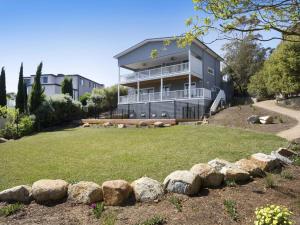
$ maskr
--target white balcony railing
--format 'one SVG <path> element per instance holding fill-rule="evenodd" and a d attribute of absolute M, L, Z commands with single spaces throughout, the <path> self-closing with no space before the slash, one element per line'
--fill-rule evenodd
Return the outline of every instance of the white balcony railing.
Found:
<path fill-rule="evenodd" d="M 150 79 L 164 77 L 175 76 L 178 74 L 184 73 L 189 71 L 189 63 L 187 62 L 185 63 L 177 64 L 169 66 L 162 67 L 141 71 L 132 73 L 124 75 L 120 75 L 120 83 L 124 83 L 133 82 L 137 81 Z"/>
<path fill-rule="evenodd" d="M 136 103 L 141 102 L 149 102 L 173 100 L 188 99 L 189 99 L 189 97 L 188 90 L 177 90 L 175 91 L 171 91 L 163 92 L 161 96 L 161 92 L 159 92 L 149 93 L 137 95 L 139 94 L 133 94 L 125 96 L 120 96 L 120 104 Z M 196 88 L 192 89 L 191 90 L 191 99 L 196 98 L 211 99 L 211 91 L 207 89 L 203 88 Z"/>

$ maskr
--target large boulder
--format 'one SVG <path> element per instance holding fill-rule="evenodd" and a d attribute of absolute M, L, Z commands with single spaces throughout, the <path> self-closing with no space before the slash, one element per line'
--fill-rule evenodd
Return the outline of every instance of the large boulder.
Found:
<path fill-rule="evenodd" d="M 110 122 L 107 122 L 103 123 L 104 128 L 105 127 L 109 127 L 114 125 Z"/>
<path fill-rule="evenodd" d="M 160 121 L 156 121 L 155 123 L 154 121 L 154 127 L 164 127 L 164 123 Z"/>
<path fill-rule="evenodd" d="M 31 187 L 26 185 L 20 185 L 0 192 L 0 203 L 1 201 L 10 202 L 20 202 L 27 203 L 31 200 L 32 190 L 31 192 Z"/>
<path fill-rule="evenodd" d="M 132 188 L 128 182 L 123 180 L 114 180 L 110 181 L 107 181 L 102 184 L 103 195 L 104 203 L 107 205 L 115 206 L 119 205 L 123 205 L 129 197 L 132 192 Z"/>
<path fill-rule="evenodd" d="M 139 121 L 138 125 L 139 127 L 148 126 L 147 122 L 143 121 Z"/>
<path fill-rule="evenodd" d="M 298 154 L 294 151 L 290 150 L 286 148 L 278 148 L 280 149 L 276 150 L 277 153 L 284 157 L 291 159 L 294 157 L 298 156 Z"/>
<path fill-rule="evenodd" d="M 263 153 L 258 153 L 251 155 L 250 159 L 258 165 L 263 171 L 270 172 L 277 169 L 281 167 L 281 163 L 280 162 L 276 157 L 269 155 L 267 155 Z"/>
<path fill-rule="evenodd" d="M 164 192 L 163 188 L 161 183 L 157 181 L 147 177 L 143 177 L 139 179 L 134 181 L 131 185 L 132 185 L 136 200 L 142 202 L 147 202 L 152 201 L 158 199 L 162 196 L 163 196 Z"/>
<path fill-rule="evenodd" d="M 67 195 L 68 188 L 68 184 L 66 181 L 62 180 L 57 180 L 43 179 L 33 183 L 32 188 L 32 195 L 34 199 L 38 202 L 58 201 L 59 200 L 64 199 Z"/>
<path fill-rule="evenodd" d="M 263 117 L 259 117 L 259 119 L 260 123 L 265 124 L 269 124 L 273 123 L 273 117 L 271 116 L 261 116 Z"/>
<path fill-rule="evenodd" d="M 4 143 L 8 141 L 7 139 L 0 137 L 0 143 Z"/>
<path fill-rule="evenodd" d="M 223 167 L 227 166 L 231 166 L 233 164 L 227 161 L 222 159 L 216 158 L 216 159 L 209 161 L 208 164 L 209 165 L 215 169 L 215 170 L 220 171 Z"/>
<path fill-rule="evenodd" d="M 294 162 L 292 160 L 288 158 L 283 156 L 276 151 L 272 151 L 271 153 L 271 157 L 272 156 L 279 160 L 282 164 L 290 165 Z"/>
<path fill-rule="evenodd" d="M 254 162 L 252 160 L 246 159 L 242 159 L 236 162 L 235 161 L 235 165 L 239 168 L 249 173 L 251 176 L 256 177 L 261 177 L 265 176 L 265 174 L 263 170 Z"/>
<path fill-rule="evenodd" d="M 126 128 L 126 125 L 124 124 L 118 124 L 117 126 L 119 129 Z"/>
<path fill-rule="evenodd" d="M 194 195 L 198 193 L 201 187 L 201 179 L 198 175 L 186 170 L 179 170 L 173 172 L 166 177 L 163 183 L 164 187 L 167 191 L 181 194 L 190 195 Z"/>
<path fill-rule="evenodd" d="M 68 200 L 69 200 L 76 203 L 89 204 L 102 201 L 103 199 L 103 195 L 101 187 L 97 184 L 93 182 L 91 182 L 82 181 L 75 184 L 69 186 L 68 191 Z"/>
<path fill-rule="evenodd" d="M 85 123 L 81 126 L 84 128 L 90 127 L 90 124 L 89 123 Z"/>
<path fill-rule="evenodd" d="M 260 123 L 260 120 L 258 115 L 253 115 L 249 117 L 248 116 L 247 121 L 248 123 L 255 124 Z"/>
<path fill-rule="evenodd" d="M 195 174 L 196 174 L 202 178 L 204 187 L 217 187 L 221 185 L 224 179 L 224 175 L 219 172 L 211 166 L 207 164 L 203 164 L 201 163 L 193 166 L 190 171 Z"/>

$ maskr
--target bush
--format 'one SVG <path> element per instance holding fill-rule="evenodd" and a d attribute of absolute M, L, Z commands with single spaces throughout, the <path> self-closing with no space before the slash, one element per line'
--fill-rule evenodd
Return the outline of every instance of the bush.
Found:
<path fill-rule="evenodd" d="M 44 128 L 59 125 L 66 122 L 69 122 L 76 119 L 80 119 L 82 115 L 82 107 L 81 103 L 72 99 L 69 95 L 59 94 L 60 95 L 55 95 L 48 98 L 44 101 L 43 102 L 37 110 L 36 112 L 36 116 L 39 127 L 43 127 Z"/>
<path fill-rule="evenodd" d="M 291 212 L 285 207 L 272 205 L 268 205 L 264 207 L 257 208 L 255 212 L 256 216 L 256 220 L 254 224 L 257 225 L 283 225 L 285 224 L 290 225 L 294 224 L 290 217 L 292 216 L 292 212 Z"/>
<path fill-rule="evenodd" d="M 35 118 L 35 116 L 33 115 L 29 116 L 24 116 L 20 119 L 19 126 L 20 135 L 22 136 L 29 135 L 34 132 Z"/>
<path fill-rule="evenodd" d="M 23 208 L 23 204 L 17 203 L 13 204 L 12 204 L 2 207 L 4 208 L 0 208 L 0 216 L 4 216 L 6 217 L 11 215 L 14 214 L 19 211 Z"/>

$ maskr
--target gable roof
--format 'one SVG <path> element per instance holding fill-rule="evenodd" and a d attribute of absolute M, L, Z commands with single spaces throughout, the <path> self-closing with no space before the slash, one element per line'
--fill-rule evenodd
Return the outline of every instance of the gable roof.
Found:
<path fill-rule="evenodd" d="M 143 41 L 125 50 L 114 56 L 115 59 L 117 59 L 126 54 L 148 43 L 153 42 L 169 40 L 174 40 L 174 38 L 174 37 L 160 37 L 162 38 L 156 38 L 146 39 Z M 214 57 L 221 61 L 223 61 L 223 58 L 210 48 L 198 39 L 197 38 L 193 40 L 193 43 L 197 45 L 203 49 L 208 53 Z M 179 38 L 180 36 L 175 37 L 176 38 Z"/>

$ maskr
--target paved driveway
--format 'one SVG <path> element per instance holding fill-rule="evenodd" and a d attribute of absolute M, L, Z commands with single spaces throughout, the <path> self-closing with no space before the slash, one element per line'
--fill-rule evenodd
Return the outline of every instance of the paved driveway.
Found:
<path fill-rule="evenodd" d="M 255 103 L 254 106 L 256 106 L 262 108 L 279 113 L 294 118 L 299 122 L 295 124 L 295 126 L 287 130 L 277 133 L 278 136 L 285 138 L 288 140 L 292 140 L 295 139 L 300 138 L 300 111 L 286 108 L 282 107 L 276 105 L 274 100 L 267 100 L 269 101 L 264 101 Z"/>

